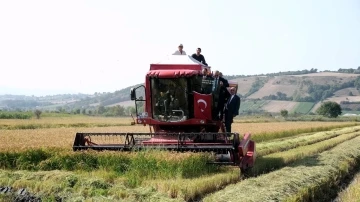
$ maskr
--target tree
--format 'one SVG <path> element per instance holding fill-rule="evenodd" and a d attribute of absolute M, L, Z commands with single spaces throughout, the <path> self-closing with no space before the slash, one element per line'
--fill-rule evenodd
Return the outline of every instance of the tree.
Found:
<path fill-rule="evenodd" d="M 280 111 L 281 116 L 286 117 L 288 116 L 288 110 L 284 109 Z"/>
<path fill-rule="evenodd" d="M 40 114 L 41 116 L 42 111 L 38 109 L 37 108 L 34 112 L 35 115 L 37 119 L 40 119 Z"/>
<path fill-rule="evenodd" d="M 327 117 L 334 118 L 338 117 L 342 112 L 341 110 L 341 106 L 338 103 L 330 101 L 326 101 L 328 102 L 325 102 L 315 111 L 319 114 Z"/>
<path fill-rule="evenodd" d="M 98 114 L 102 114 L 106 112 L 106 110 L 104 106 L 100 105 L 101 106 L 98 106 L 97 112 Z"/>

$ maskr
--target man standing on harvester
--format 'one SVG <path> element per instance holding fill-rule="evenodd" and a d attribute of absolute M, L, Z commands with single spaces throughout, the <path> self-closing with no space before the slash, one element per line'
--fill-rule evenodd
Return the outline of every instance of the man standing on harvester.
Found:
<path fill-rule="evenodd" d="M 228 101 L 226 105 L 225 106 L 225 122 L 226 132 L 231 132 L 231 125 L 233 121 L 233 118 L 238 115 L 240 106 L 240 97 L 235 94 L 235 89 L 233 86 L 230 90 L 230 94 L 232 95 L 228 98 Z"/>
<path fill-rule="evenodd" d="M 197 48 L 196 53 L 195 53 L 191 56 L 199 62 L 207 66 L 209 65 L 207 64 L 204 57 L 201 53 L 201 48 Z"/>

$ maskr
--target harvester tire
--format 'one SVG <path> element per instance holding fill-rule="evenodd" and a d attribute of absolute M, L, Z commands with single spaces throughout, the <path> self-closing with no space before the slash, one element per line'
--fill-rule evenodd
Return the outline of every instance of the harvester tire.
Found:
<path fill-rule="evenodd" d="M 240 178 L 243 179 L 241 178 L 246 178 L 250 177 L 251 172 L 251 168 L 247 167 L 249 168 L 241 168 L 240 166 Z"/>

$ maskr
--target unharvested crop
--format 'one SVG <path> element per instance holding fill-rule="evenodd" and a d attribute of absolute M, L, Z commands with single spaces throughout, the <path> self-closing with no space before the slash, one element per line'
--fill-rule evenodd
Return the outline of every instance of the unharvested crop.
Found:
<path fill-rule="evenodd" d="M 25 170 L 56 170 L 79 171 L 88 171 L 101 170 L 113 172 L 126 178 L 129 185 L 133 187 L 140 185 L 143 180 L 152 179 L 162 179 L 187 178 L 191 178 L 212 173 L 224 171 L 223 168 L 213 165 L 207 165 L 207 162 L 214 160 L 209 153 L 181 153 L 162 151 L 143 151 L 134 153 L 110 152 L 101 152 L 87 151 L 75 153 L 57 150 L 48 150 L 36 149 L 17 152 L 4 152 L 0 153 L 0 169 Z"/>

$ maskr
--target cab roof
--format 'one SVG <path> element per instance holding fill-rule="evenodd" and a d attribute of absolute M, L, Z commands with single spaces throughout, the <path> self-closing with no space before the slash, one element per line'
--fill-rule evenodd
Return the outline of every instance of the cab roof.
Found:
<path fill-rule="evenodd" d="M 210 67 L 204 65 L 193 58 L 189 55 L 169 55 L 159 62 L 151 64 L 150 65 L 150 70 L 195 70 L 202 71 L 202 69 L 206 68 L 210 71 Z"/>

